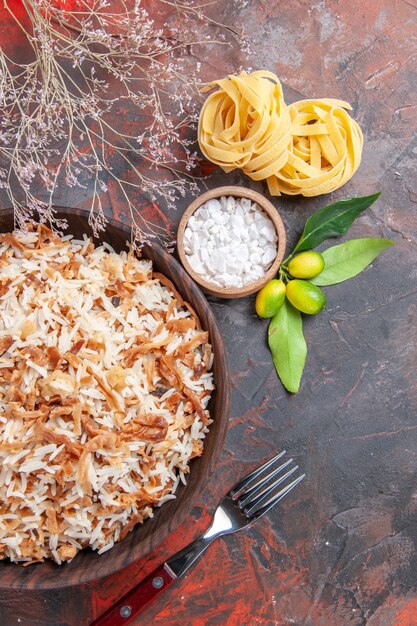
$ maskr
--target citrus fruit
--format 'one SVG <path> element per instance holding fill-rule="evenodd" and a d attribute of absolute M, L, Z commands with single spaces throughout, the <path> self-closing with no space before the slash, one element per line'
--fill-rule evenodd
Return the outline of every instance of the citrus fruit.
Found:
<path fill-rule="evenodd" d="M 319 252 L 313 251 L 305 251 L 294 257 L 288 264 L 288 270 L 291 276 L 302 279 L 309 279 L 314 277 L 321 273 L 324 268 L 325 264 L 323 257 Z"/>
<path fill-rule="evenodd" d="M 262 288 L 257 294 L 255 303 L 256 313 L 263 318 L 269 318 L 274 316 L 282 306 L 285 300 L 286 288 L 283 280 L 273 279 Z"/>
<path fill-rule="evenodd" d="M 287 298 L 294 307 L 304 313 L 312 315 L 319 313 L 324 307 L 326 305 L 327 299 L 323 291 L 318 287 L 307 281 L 301 280 L 292 280 L 287 284 L 286 291 Z"/>

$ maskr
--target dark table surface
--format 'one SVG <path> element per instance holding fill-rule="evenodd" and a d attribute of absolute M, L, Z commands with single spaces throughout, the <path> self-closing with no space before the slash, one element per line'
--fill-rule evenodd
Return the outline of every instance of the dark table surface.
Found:
<path fill-rule="evenodd" d="M 307 474 L 307 479 L 287 500 L 247 531 L 216 542 L 185 580 L 172 587 L 136 621 L 135 625 L 228 626 L 256 624 L 327 626 L 415 626 L 417 622 L 417 418 L 417 300 L 416 296 L 417 224 L 416 132 L 417 128 L 417 0 L 296 1 L 292 2 L 257 0 L 235 3 L 222 0 L 213 11 L 225 23 L 245 24 L 254 41 L 250 59 L 236 47 L 226 52 L 216 48 L 209 57 L 201 58 L 203 79 L 218 78 L 241 67 L 266 68 L 275 71 L 281 78 L 287 103 L 306 97 L 337 97 L 351 102 L 365 138 L 362 166 L 351 181 L 332 195 L 315 199 L 283 198 L 273 200 L 283 216 L 290 244 L 294 244 L 309 213 L 333 199 L 382 191 L 382 197 L 350 228 L 349 237 L 389 237 L 397 243 L 359 277 L 327 289 L 328 305 L 324 313 L 305 322 L 305 335 L 310 349 L 300 392 L 293 397 L 285 392 L 275 374 L 266 343 L 267 322 L 256 319 L 253 297 L 232 301 L 210 300 L 226 341 L 233 383 L 232 413 L 226 442 L 218 468 L 189 519 L 144 560 L 108 579 L 59 592 L 37 593 L 28 615 L 25 601 L 29 592 L 1 596 L 1 625 L 48 626 L 57 624 L 84 625 L 102 608 L 206 528 L 218 497 L 239 477 L 281 448 L 286 448 Z M 85 206 L 90 192 L 65 191 L 57 199 L 60 205 Z M 221 174 L 207 181 L 208 187 L 233 183 L 250 184 L 238 174 Z M 110 194 L 107 211 L 123 217 L 123 204 Z M 192 197 L 190 195 L 168 216 L 174 226 Z M 43 620 L 33 617 L 36 604 Z M 0 32 L 3 41 L 9 36 L 5 27 Z"/>

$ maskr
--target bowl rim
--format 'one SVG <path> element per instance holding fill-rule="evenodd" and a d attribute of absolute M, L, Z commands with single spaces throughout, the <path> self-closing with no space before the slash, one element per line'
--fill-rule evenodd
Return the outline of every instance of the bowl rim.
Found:
<path fill-rule="evenodd" d="M 230 299 L 248 296 L 258 291 L 275 276 L 284 257 L 286 245 L 286 233 L 284 224 L 277 208 L 264 196 L 258 192 L 242 186 L 221 186 L 207 191 L 194 199 L 185 211 L 180 220 L 177 233 L 177 252 L 184 268 L 194 281 L 202 287 L 203 291 L 210 295 Z M 277 254 L 273 263 L 263 277 L 241 288 L 234 288 L 220 287 L 202 277 L 194 271 L 189 262 L 184 247 L 184 233 L 189 219 L 194 212 L 209 200 L 219 198 L 223 196 L 229 196 L 247 198 L 259 205 L 261 209 L 265 212 L 274 224 L 278 239 Z"/>
<path fill-rule="evenodd" d="M 7 559 L 0 560 L 0 590 L 8 591 L 19 590 L 42 590 L 71 587 L 98 580 L 114 574 L 140 560 L 145 558 L 163 541 L 182 524 L 198 501 L 206 484 L 211 477 L 223 449 L 229 421 L 231 396 L 230 385 L 230 372 L 223 338 L 215 316 L 204 295 L 174 256 L 166 251 L 156 242 L 143 245 L 144 257 L 148 248 L 154 248 L 161 260 L 169 259 L 168 264 L 182 277 L 175 286 L 181 295 L 189 288 L 193 291 L 193 297 L 199 301 L 207 319 L 207 325 L 211 327 L 210 342 L 216 345 L 220 365 L 213 369 L 216 390 L 210 402 L 214 411 L 218 390 L 222 390 L 222 405 L 217 410 L 217 419 L 219 424 L 215 433 L 210 429 L 207 438 L 213 433 L 216 442 L 207 461 L 207 471 L 199 474 L 199 480 L 192 481 L 192 467 L 187 482 L 187 498 L 172 516 L 155 524 L 155 530 L 134 542 L 135 532 L 141 529 L 146 523 L 152 524 L 154 520 L 150 518 L 135 526 L 122 541 L 115 543 L 112 548 L 101 555 L 87 547 L 79 551 L 71 562 L 58 565 L 49 559 L 26 568 Z M 130 237 L 130 228 L 127 224 L 112 217 L 107 217 L 107 227 L 98 238 L 93 237 L 93 242 L 105 241 L 106 234 L 113 226 L 126 234 L 126 242 Z M 64 207 L 53 205 L 57 215 L 64 218 L 69 215 L 85 220 L 87 231 L 89 211 L 81 208 Z M 0 208 L 0 232 L 7 232 L 1 230 L 1 220 L 12 215 L 12 208 Z M 145 544 L 142 554 L 137 554 L 134 547 L 128 552 L 128 543 L 134 545 Z M 113 551 L 122 550 L 126 548 L 124 558 L 119 558 Z M 42 567 L 48 571 L 47 576 L 43 581 L 39 571 Z M 5 581 L 7 569 L 12 573 L 11 580 Z M 94 559 L 94 566 L 90 568 L 86 565 L 86 560 L 91 564 Z M 155 515 L 164 508 L 156 507 Z M 79 577 L 75 580 L 74 575 L 79 569 Z M 71 224 L 68 229 L 65 234 L 71 234 Z M 204 458 L 204 453 L 196 461 Z M 195 308 L 195 300 L 191 305 Z M 213 502 L 214 507 L 218 502 Z"/>

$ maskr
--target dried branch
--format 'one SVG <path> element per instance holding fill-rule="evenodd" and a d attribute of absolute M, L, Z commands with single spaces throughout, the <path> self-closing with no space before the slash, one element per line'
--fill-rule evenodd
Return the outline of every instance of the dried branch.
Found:
<path fill-rule="evenodd" d="M 164 6 L 177 10 L 179 26 L 159 28 L 139 0 L 65 0 L 21 0 L 26 12 L 25 19 L 17 16 L 15 1 L 4 0 L 4 7 L 16 21 L 27 41 L 30 58 L 24 65 L 12 59 L 0 49 L 0 187 L 4 188 L 14 209 L 16 226 L 23 227 L 30 221 L 41 221 L 59 229 L 64 226 L 55 216 L 53 205 L 57 190 L 65 186 L 93 189 L 90 211 L 90 223 L 96 233 L 104 229 L 106 222 L 102 198 L 111 183 L 121 193 L 131 218 L 133 237 L 137 243 L 157 236 L 161 241 L 168 238 L 167 230 L 146 220 L 135 205 L 134 193 L 144 194 L 151 202 L 162 201 L 165 206 L 172 207 L 178 197 L 196 188 L 196 178 L 192 175 L 197 159 L 191 140 L 186 138 L 186 130 L 196 122 L 195 102 L 198 89 L 198 63 L 191 64 L 193 47 L 201 43 L 224 43 L 222 35 L 214 39 L 207 30 L 214 26 L 227 29 L 235 39 L 243 36 L 236 29 L 220 24 L 204 15 L 204 5 L 166 0 L 155 0 L 151 7 Z M 132 117 L 130 128 L 137 126 L 138 130 L 126 132 L 123 118 L 129 113 Z"/>

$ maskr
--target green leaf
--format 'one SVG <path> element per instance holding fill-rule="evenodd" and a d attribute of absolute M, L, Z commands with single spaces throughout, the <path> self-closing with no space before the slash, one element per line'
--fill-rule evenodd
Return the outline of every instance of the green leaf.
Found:
<path fill-rule="evenodd" d="M 364 197 L 356 197 L 349 199 L 339 201 L 333 204 L 328 205 L 320 209 L 308 218 L 305 224 L 303 232 L 291 256 L 295 253 L 314 248 L 328 238 L 342 236 L 346 232 L 358 215 L 374 203 L 381 193 L 379 193 Z"/>
<path fill-rule="evenodd" d="M 278 312 L 271 320 L 268 331 L 268 343 L 272 354 L 273 360 L 277 373 L 286 389 L 291 392 L 295 393 L 299 390 L 301 378 L 305 363 L 307 352 L 307 346 L 303 334 L 301 313 L 296 309 L 286 300 Z"/>
<path fill-rule="evenodd" d="M 344 281 L 358 274 L 364 269 L 383 251 L 395 243 L 391 240 L 375 238 L 358 238 L 326 249 L 322 253 L 325 262 L 325 266 L 322 272 L 309 281 L 315 285 L 322 286 L 336 284 Z"/>

